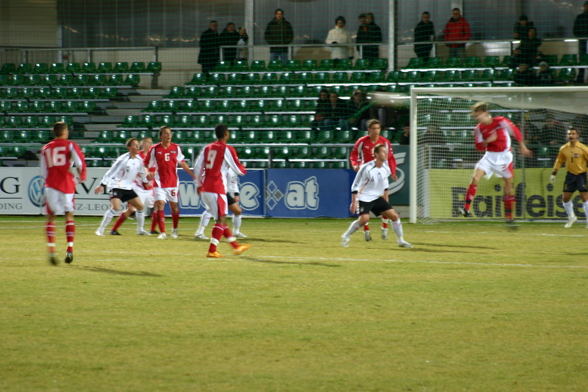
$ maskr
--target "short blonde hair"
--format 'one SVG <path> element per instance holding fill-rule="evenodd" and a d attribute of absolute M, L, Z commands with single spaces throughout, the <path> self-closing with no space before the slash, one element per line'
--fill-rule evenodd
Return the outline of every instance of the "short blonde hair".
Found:
<path fill-rule="evenodd" d="M 490 110 L 490 106 L 488 103 L 484 102 L 478 102 L 472 106 L 472 112 L 489 112 Z"/>

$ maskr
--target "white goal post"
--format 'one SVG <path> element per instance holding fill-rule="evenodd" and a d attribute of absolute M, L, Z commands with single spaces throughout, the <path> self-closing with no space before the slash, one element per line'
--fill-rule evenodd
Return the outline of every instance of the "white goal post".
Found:
<path fill-rule="evenodd" d="M 588 87 L 412 87 L 410 95 L 410 180 L 410 223 L 460 219 L 454 208 L 462 205 L 474 166 L 483 154 L 474 149 L 473 132 L 476 123 L 470 115 L 472 104 L 482 101 L 490 103 L 492 114 L 507 117 L 520 128 L 528 146 L 534 154 L 532 158 L 524 158 L 518 151 L 518 145 L 513 138 L 516 204 L 514 214 L 516 219 L 542 221 L 567 219 L 561 203 L 562 188 L 566 170 L 562 169 L 555 184 L 549 183 L 549 176 L 559 147 L 566 143 L 566 131 L 571 127 L 579 129 L 584 142 L 588 142 Z M 478 192 L 472 204 L 473 219 L 491 220 L 504 219 L 502 203 L 502 182 L 500 178 L 493 177 L 487 181 L 483 178 L 478 187 Z M 585 216 L 577 192 L 572 199 L 577 215 Z"/>

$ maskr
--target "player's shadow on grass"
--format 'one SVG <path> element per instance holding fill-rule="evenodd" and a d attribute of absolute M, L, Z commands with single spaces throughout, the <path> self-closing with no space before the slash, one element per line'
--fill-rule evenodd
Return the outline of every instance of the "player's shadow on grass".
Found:
<path fill-rule="evenodd" d="M 398 251 L 407 252 L 411 252 L 434 253 L 456 253 L 465 254 L 469 253 L 476 254 L 483 254 L 478 252 L 470 252 L 463 250 L 454 250 L 446 249 L 448 250 L 434 248 L 434 249 L 423 248 L 420 246 L 424 245 L 437 246 L 436 244 L 428 244 L 416 243 L 412 242 L 414 248 L 410 249 L 404 249 L 398 248 Z M 379 249 L 385 251 L 390 251 L 392 249 L 387 247 L 376 247 L 375 249 Z M 396 248 L 392 248 L 395 252 Z"/>
<path fill-rule="evenodd" d="M 422 243 L 418 243 L 418 245 L 430 246 L 435 247 L 441 247 L 456 248 L 477 249 L 497 250 L 499 248 L 491 247 L 480 246 L 464 245 L 452 245 L 442 244 L 434 243 L 436 244 Z"/>
<path fill-rule="evenodd" d="M 249 257 L 242 257 L 242 259 L 249 261 L 264 263 L 272 264 L 285 265 L 283 264 L 292 265 L 309 265 L 313 266 L 334 267 L 341 267 L 341 265 L 337 264 L 332 264 L 317 262 L 300 262 L 280 261 L 276 261 L 270 260 L 260 259 Z"/>
<path fill-rule="evenodd" d="M 164 275 L 155 274 L 147 272 L 138 272 L 122 271 L 110 269 L 95 267 L 90 267 L 74 266 L 77 268 L 83 270 L 94 272 L 106 273 L 108 274 L 128 276 L 154 277 L 161 277 Z"/>

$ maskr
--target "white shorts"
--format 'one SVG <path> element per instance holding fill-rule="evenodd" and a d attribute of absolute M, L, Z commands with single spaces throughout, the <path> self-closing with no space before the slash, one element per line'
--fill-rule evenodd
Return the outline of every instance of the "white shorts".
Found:
<path fill-rule="evenodd" d="M 160 200 L 167 201 L 177 203 L 179 199 L 179 188 L 177 187 L 169 188 L 165 188 L 155 187 L 154 190 L 155 201 L 162 201 Z"/>
<path fill-rule="evenodd" d="M 55 189 L 46 187 L 45 190 L 45 206 L 47 214 L 56 215 L 61 215 L 67 212 L 73 212 L 75 209 L 75 200 L 74 198 L 75 194 L 66 194 L 62 192 Z"/>
<path fill-rule="evenodd" d="M 226 216 L 228 213 L 228 204 L 226 194 L 221 194 L 206 192 L 201 192 L 200 196 L 201 200 L 205 206 L 206 210 L 211 214 L 213 219 L 216 220 L 223 216 Z"/>
<path fill-rule="evenodd" d="M 143 188 L 137 186 L 133 186 L 133 189 L 140 199 L 144 207 L 152 208 L 154 205 L 154 190 L 152 189 L 146 190 Z"/>
<path fill-rule="evenodd" d="M 486 173 L 485 177 L 488 179 L 493 175 L 504 178 L 510 178 L 514 177 L 513 158 L 512 152 L 507 151 L 505 152 L 486 152 L 480 161 L 476 164 L 475 169 L 481 169 Z"/>

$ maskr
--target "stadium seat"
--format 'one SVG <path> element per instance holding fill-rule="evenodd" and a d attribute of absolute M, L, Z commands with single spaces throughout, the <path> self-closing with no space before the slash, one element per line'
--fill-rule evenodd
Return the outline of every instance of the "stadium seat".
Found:
<path fill-rule="evenodd" d="M 125 85 L 124 80 L 125 79 L 123 74 L 112 74 L 109 79 L 107 83 L 107 85 L 114 86 L 121 86 Z"/>
<path fill-rule="evenodd" d="M 573 81 L 576 77 L 576 72 L 574 68 L 562 68 L 557 76 L 557 80 L 560 82 L 566 83 L 570 81 Z"/>
<path fill-rule="evenodd" d="M 482 63 L 480 57 L 476 56 L 468 56 L 470 57 L 466 57 L 464 61 L 464 67 L 469 68 L 478 68 L 482 67 Z"/>
<path fill-rule="evenodd" d="M 130 70 L 128 62 L 117 62 L 114 67 L 112 72 L 115 73 L 129 73 Z"/>
<path fill-rule="evenodd" d="M 81 66 L 79 63 L 68 63 L 65 67 L 65 72 L 73 74 L 77 74 L 77 73 L 81 72 L 82 67 Z"/>
<path fill-rule="evenodd" d="M 97 72 L 97 68 L 95 63 L 93 62 L 86 62 L 82 64 L 80 72 L 85 73 L 92 74 L 90 73 L 95 73 Z"/>
<path fill-rule="evenodd" d="M 315 141 L 317 143 L 332 143 L 334 140 L 334 134 L 332 130 L 320 130 Z"/>
<path fill-rule="evenodd" d="M 242 82 L 243 84 L 248 85 L 255 85 L 260 83 L 260 74 L 258 73 L 248 73 L 244 75 L 243 74 Z"/>
<path fill-rule="evenodd" d="M 147 73 L 156 74 L 160 74 L 162 70 L 162 63 L 158 61 L 153 61 L 148 63 L 146 70 Z"/>
<path fill-rule="evenodd" d="M 373 69 L 385 71 L 388 67 L 388 59 L 386 58 L 378 58 L 374 60 L 374 62 L 371 67 Z"/>
<path fill-rule="evenodd" d="M 278 74 L 277 74 L 273 72 L 263 73 L 260 84 L 275 85 L 278 80 Z"/>
<path fill-rule="evenodd" d="M 348 74 L 345 72 L 335 72 L 333 75 L 331 83 L 347 83 L 348 81 Z"/>
<path fill-rule="evenodd" d="M 366 83 L 367 82 L 366 77 L 366 73 L 362 72 L 352 72 L 349 81 L 349 83 L 360 84 Z"/>
<path fill-rule="evenodd" d="M 311 71 L 315 71 L 318 69 L 318 65 L 317 60 L 313 59 L 307 59 L 302 61 L 301 68 L 302 70 Z"/>
<path fill-rule="evenodd" d="M 187 85 L 202 85 L 207 83 L 207 79 L 205 74 L 201 73 L 195 73 L 192 78 L 190 82 L 187 83 Z"/>
<path fill-rule="evenodd" d="M 574 66 L 578 64 L 577 55 L 575 54 L 563 54 L 560 60 L 559 65 L 560 66 L 568 67 L 570 66 Z"/>
<path fill-rule="evenodd" d="M 447 59 L 445 66 L 449 68 L 455 68 L 462 67 L 463 65 L 460 57 L 451 57 Z"/>
<path fill-rule="evenodd" d="M 266 65 L 264 60 L 253 60 L 250 66 L 250 70 L 256 72 L 262 72 L 266 71 Z"/>
<path fill-rule="evenodd" d="M 129 74 L 126 78 L 124 82 L 124 85 L 129 85 L 134 87 L 139 85 L 140 83 L 140 76 L 136 74 Z"/>
<path fill-rule="evenodd" d="M 442 68 L 443 66 L 443 59 L 440 57 L 431 57 L 423 66 L 423 68 Z"/>
<path fill-rule="evenodd" d="M 293 60 L 287 60 L 285 67 L 286 70 L 293 71 L 293 72 L 302 70 L 301 69 L 301 64 L 300 60 L 291 59 Z"/>
<path fill-rule="evenodd" d="M 322 59 L 318 68 L 320 70 L 329 71 L 334 69 L 334 61 L 331 59 Z"/>
<path fill-rule="evenodd" d="M 274 72 L 283 70 L 283 68 L 284 68 L 281 60 L 270 60 L 267 65 L 267 70 L 270 71 Z"/>
<path fill-rule="evenodd" d="M 494 69 L 489 69 L 482 71 L 482 73 L 480 79 L 482 81 L 490 81 L 494 80 L 495 74 L 495 73 Z"/>
<path fill-rule="evenodd" d="M 353 69 L 353 65 L 351 59 L 339 59 L 336 64 L 335 67 L 335 69 L 340 70 L 349 70 Z"/>
<path fill-rule="evenodd" d="M 143 62 L 133 62 L 129 70 L 130 73 L 145 73 L 145 63 Z"/>
<path fill-rule="evenodd" d="M 358 59 L 355 64 L 353 68 L 355 70 L 367 70 L 372 68 L 371 61 L 368 59 Z"/>
<path fill-rule="evenodd" d="M 113 72 L 113 67 L 111 62 L 100 62 L 97 68 L 97 72 L 102 73 L 109 73 L 109 74 Z"/>
<path fill-rule="evenodd" d="M 503 67 L 510 68 L 510 64 L 511 56 L 509 55 L 507 55 L 503 57 L 503 59 L 500 64 L 500 67 Z"/>
<path fill-rule="evenodd" d="M 499 56 L 486 56 L 484 59 L 482 66 L 485 67 L 493 68 L 500 65 L 500 61 Z"/>
<path fill-rule="evenodd" d="M 409 62 L 405 68 L 412 69 L 424 68 L 423 67 L 423 63 L 422 58 L 417 58 L 419 57 L 415 58 L 411 58 L 410 57 Z"/>
<path fill-rule="evenodd" d="M 0 75 L 7 75 L 15 73 L 17 68 L 16 67 L 14 63 L 4 63 L 1 68 L 0 71 Z"/>
<path fill-rule="evenodd" d="M 390 72 L 389 72 L 386 78 L 386 82 L 391 83 L 396 83 L 403 80 L 402 72 L 398 71 L 392 71 Z"/>

